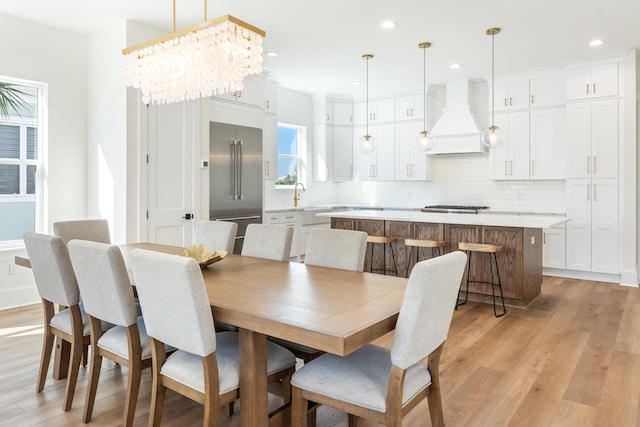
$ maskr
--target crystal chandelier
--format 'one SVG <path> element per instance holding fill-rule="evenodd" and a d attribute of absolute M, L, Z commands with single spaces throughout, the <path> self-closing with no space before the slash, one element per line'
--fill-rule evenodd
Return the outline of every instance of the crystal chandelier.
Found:
<path fill-rule="evenodd" d="M 173 33 L 122 50 L 125 60 L 125 85 L 141 89 L 143 103 L 163 104 L 177 102 L 242 90 L 244 76 L 262 72 L 262 41 L 265 36 L 265 32 L 229 15 L 207 21 L 207 1 L 204 0 L 204 22 L 176 32 L 175 25 L 175 0 L 173 0 Z"/>

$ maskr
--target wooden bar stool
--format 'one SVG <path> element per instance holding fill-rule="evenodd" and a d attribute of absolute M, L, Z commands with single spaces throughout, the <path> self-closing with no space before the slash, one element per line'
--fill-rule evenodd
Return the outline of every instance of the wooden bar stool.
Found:
<path fill-rule="evenodd" d="M 367 243 L 370 244 L 371 249 L 370 250 L 370 272 L 378 271 L 382 271 L 386 276 L 387 271 L 392 272 L 397 276 L 397 270 L 396 265 L 395 256 L 392 244 L 393 242 L 397 242 L 397 238 L 393 237 L 379 236 L 367 236 Z M 383 244 L 383 268 L 373 268 L 374 261 L 373 258 L 373 249 L 375 244 Z M 390 248 L 392 257 L 393 265 L 393 270 L 387 270 L 386 261 L 386 250 L 387 244 Z"/>
<path fill-rule="evenodd" d="M 487 244 L 460 242 L 458 244 L 458 249 L 465 252 L 468 257 L 467 276 L 465 297 L 463 302 L 460 302 L 460 291 L 456 307 L 467 303 L 469 284 L 471 282 L 491 285 L 493 301 L 494 316 L 500 317 L 506 314 L 506 309 L 501 284 L 497 260 L 497 253 L 502 251 L 502 246 Z M 489 262 L 491 281 L 487 282 L 471 279 L 470 276 L 472 267 L 471 264 L 471 255 L 473 252 L 489 254 Z M 496 285 L 499 289 L 503 309 L 502 313 L 498 314 L 496 308 L 496 300 L 495 289 Z M 494 279 L 493 266 L 495 264 L 497 283 Z"/>
<path fill-rule="evenodd" d="M 406 247 L 410 247 L 409 253 L 407 257 L 407 270 L 406 277 L 409 278 L 410 272 L 411 256 L 415 247 L 416 257 L 415 255 L 416 263 L 420 262 L 419 261 L 419 248 L 431 248 L 432 256 L 431 254 L 431 258 L 442 255 L 443 250 L 445 243 L 444 241 L 427 240 L 415 239 L 405 239 L 404 243 Z"/>

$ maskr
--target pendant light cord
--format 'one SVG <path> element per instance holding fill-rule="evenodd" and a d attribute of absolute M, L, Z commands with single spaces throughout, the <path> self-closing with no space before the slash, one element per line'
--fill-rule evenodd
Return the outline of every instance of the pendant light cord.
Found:
<path fill-rule="evenodd" d="M 492 94 L 492 122 L 491 124 L 493 128 L 495 125 L 495 116 L 494 118 L 495 112 L 495 62 L 494 51 L 495 49 L 494 44 L 495 34 L 493 33 L 491 34 L 492 40 Z"/>
<path fill-rule="evenodd" d="M 422 48 L 423 50 L 423 108 L 424 106 L 423 115 L 423 131 L 425 131 L 425 137 L 426 135 L 426 118 L 427 102 L 426 97 L 427 99 L 426 90 L 426 46 Z"/>
<path fill-rule="evenodd" d="M 366 136 L 368 139 L 369 135 L 368 129 L 369 119 L 369 83 L 368 85 L 369 77 L 369 66 L 368 64 L 370 59 L 367 55 L 366 60 L 366 114 L 367 118 L 366 123 Z"/>

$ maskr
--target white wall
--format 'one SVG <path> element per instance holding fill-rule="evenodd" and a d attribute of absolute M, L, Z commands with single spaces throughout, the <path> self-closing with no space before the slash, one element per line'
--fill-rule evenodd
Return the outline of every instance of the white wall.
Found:
<path fill-rule="evenodd" d="M 47 157 L 43 166 L 48 188 L 48 196 L 43 214 L 45 222 L 43 232 L 49 232 L 52 223 L 61 219 L 82 218 L 87 215 L 87 188 L 86 172 L 87 152 L 86 148 L 87 130 L 87 37 L 9 16 L 0 14 L 0 41 L 1 75 L 46 83 L 48 87 L 48 122 L 46 130 L 49 143 Z M 19 268 L 17 276 L 8 276 L 8 265 L 16 253 L 24 253 L 23 249 L 0 251 L 0 309 L 39 301 L 30 270 Z"/>

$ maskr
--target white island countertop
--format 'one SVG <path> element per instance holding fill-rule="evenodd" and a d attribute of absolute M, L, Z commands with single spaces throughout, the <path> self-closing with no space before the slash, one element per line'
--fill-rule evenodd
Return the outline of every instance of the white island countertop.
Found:
<path fill-rule="evenodd" d="M 418 222 L 469 225 L 527 228 L 547 228 L 567 222 L 568 218 L 560 215 L 551 215 L 547 216 L 539 215 L 522 215 L 494 214 L 486 213 L 480 214 L 458 213 L 429 213 L 416 210 L 359 210 L 355 211 L 342 211 L 321 213 L 315 214 L 318 216 L 359 219 Z"/>

